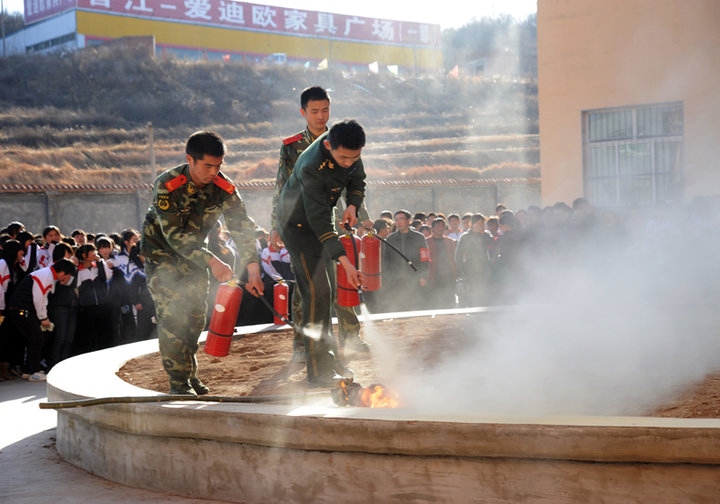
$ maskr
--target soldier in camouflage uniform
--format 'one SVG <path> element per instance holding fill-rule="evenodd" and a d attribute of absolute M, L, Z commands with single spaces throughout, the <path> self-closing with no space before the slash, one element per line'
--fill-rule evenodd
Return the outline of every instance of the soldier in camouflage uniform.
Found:
<path fill-rule="evenodd" d="M 349 260 L 333 226 L 333 210 L 343 190 L 347 190 L 347 206 L 341 222 L 354 226 L 357 221 L 357 210 L 364 200 L 365 174 L 360 154 L 365 142 L 365 133 L 356 121 L 344 121 L 333 126 L 329 132 L 323 134 L 299 156 L 292 173 L 279 196 L 277 206 L 278 231 L 289 251 L 296 277 L 296 288 L 302 295 L 302 329 L 306 356 L 308 380 L 311 386 L 325 386 L 332 383 L 334 371 L 346 375 L 335 354 L 330 325 L 330 306 L 333 300 L 334 289 L 332 272 L 337 260 L 343 267 L 349 283 L 358 289 L 361 285 L 359 273 Z"/>
<path fill-rule="evenodd" d="M 222 214 L 240 253 L 239 263 L 246 266 L 248 273 L 248 291 L 256 295 L 254 288 L 261 294 L 263 290 L 258 259 L 255 249 L 254 222 L 247 215 L 244 204 L 235 186 L 220 170 L 225 152 L 225 145 L 221 138 L 212 132 L 199 131 L 190 136 L 186 145 L 187 163 L 163 172 L 155 181 L 152 203 L 146 215 L 141 240 L 141 254 L 145 257 L 149 288 L 157 308 L 159 346 L 163 365 L 169 377 L 171 394 L 205 394 L 210 391 L 197 377 L 197 340 L 206 323 L 206 301 L 209 285 L 208 268 L 219 282 L 229 281 L 233 275 L 233 269 L 206 249 L 205 239 Z"/>
<path fill-rule="evenodd" d="M 330 109 L 330 99 L 325 89 L 319 86 L 315 86 L 304 89 L 301 95 L 301 114 L 308 124 L 304 130 L 283 140 L 283 144 L 281 148 L 279 166 L 273 199 L 271 221 L 273 233 L 277 233 L 277 205 L 280 193 L 292 172 L 299 155 L 312 144 L 319 136 L 327 131 Z M 356 315 L 352 307 L 341 306 L 335 301 L 334 306 L 338 321 L 340 342 L 344 344 L 346 340 L 357 349 L 366 349 L 365 344 L 359 339 L 360 326 Z M 299 289 L 294 289 L 292 299 L 292 310 L 295 329 L 293 343 L 293 360 L 300 361 L 304 360 L 303 338 L 301 332 L 297 328 L 302 325 L 301 293 Z M 358 216 L 362 222 L 370 220 L 366 209 L 363 204 L 358 211 Z"/>

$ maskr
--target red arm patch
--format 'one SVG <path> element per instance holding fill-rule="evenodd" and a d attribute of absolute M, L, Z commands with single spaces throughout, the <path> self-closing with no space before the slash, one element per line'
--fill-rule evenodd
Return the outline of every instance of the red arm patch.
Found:
<path fill-rule="evenodd" d="M 303 138 L 303 133 L 299 133 L 295 135 L 287 138 L 283 140 L 283 145 L 288 145 L 293 143 Z"/>
<path fill-rule="evenodd" d="M 178 176 L 165 183 L 165 185 L 168 191 L 171 192 L 183 186 L 187 181 L 187 177 L 184 175 L 178 175 Z"/>
<path fill-rule="evenodd" d="M 235 186 L 223 178 L 222 178 L 218 176 L 214 179 L 214 183 L 219 187 L 225 191 L 230 194 L 233 194 L 235 190 Z"/>

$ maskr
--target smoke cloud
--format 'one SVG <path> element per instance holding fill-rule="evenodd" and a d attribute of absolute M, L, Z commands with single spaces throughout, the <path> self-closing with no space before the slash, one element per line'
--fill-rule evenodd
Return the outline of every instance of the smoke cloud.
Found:
<path fill-rule="evenodd" d="M 617 236 L 600 226 L 583 238 L 563 241 L 561 247 L 536 247 L 531 234 L 523 241 L 523 251 L 512 264 L 513 273 L 506 283 L 512 286 L 505 299 L 498 290 L 497 298 L 513 302 L 507 306 L 469 317 L 476 338 L 461 350 L 443 358 L 432 370 L 400 375 L 395 371 L 406 357 L 393 351 L 392 342 L 382 340 L 382 334 L 367 334 L 385 355 L 378 362 L 385 384 L 398 391 L 405 406 L 428 413 L 454 414 L 567 415 L 644 415 L 708 373 L 720 369 L 720 350 L 717 279 L 720 267 L 714 251 L 720 250 L 717 237 L 699 228 L 675 225 L 658 234 L 639 229 L 635 237 Z M 442 316 L 431 322 L 442 328 Z M 699 215 L 705 222 L 711 216 Z M 455 335 L 444 335 L 450 341 Z"/>

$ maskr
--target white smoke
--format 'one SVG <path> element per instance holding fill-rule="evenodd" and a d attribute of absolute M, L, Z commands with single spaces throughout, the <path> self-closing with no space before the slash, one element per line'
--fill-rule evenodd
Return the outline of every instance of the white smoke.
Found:
<path fill-rule="evenodd" d="M 684 230 L 658 240 L 595 241 L 564 256 L 561 262 L 551 257 L 523 256 L 518 272 L 523 291 L 506 311 L 473 315 L 477 340 L 442 360 L 433 370 L 414 373 L 393 373 L 408 356 L 395 353 L 393 363 L 386 355 L 379 372 L 388 379 L 387 385 L 398 390 L 405 406 L 431 413 L 553 415 L 642 415 L 720 366 L 720 316 L 717 308 L 720 297 L 713 281 L 720 271 L 716 257 L 717 240 L 710 236 L 693 237 Z M 454 335 L 450 332 L 444 336 L 449 344 Z M 442 316 L 433 321 L 442 328 Z"/>

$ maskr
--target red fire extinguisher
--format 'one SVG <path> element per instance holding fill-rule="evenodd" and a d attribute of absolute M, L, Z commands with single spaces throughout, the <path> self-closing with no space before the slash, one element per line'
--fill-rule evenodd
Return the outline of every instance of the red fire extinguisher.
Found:
<path fill-rule="evenodd" d="M 289 313 L 288 309 L 289 289 L 287 284 L 283 280 L 279 280 L 274 286 L 273 290 L 274 298 L 273 306 L 276 313 L 274 316 L 274 324 L 279 325 L 286 324 L 286 321 L 278 317 L 278 314 L 287 320 Z"/>
<path fill-rule="evenodd" d="M 238 286 L 235 280 L 231 280 L 229 283 L 220 285 L 216 296 L 204 350 L 207 354 L 218 357 L 224 357 L 228 355 L 242 298 L 242 288 Z"/>
<path fill-rule="evenodd" d="M 373 291 L 380 289 L 381 285 L 381 267 L 380 240 L 372 230 L 362 238 L 361 253 L 361 265 L 363 284 L 364 290 Z"/>
<path fill-rule="evenodd" d="M 337 268 L 337 300 L 339 305 L 351 307 L 359 305 L 360 302 L 357 288 L 352 285 L 348 282 L 346 271 L 342 265 L 338 263 Z M 361 246 L 361 240 L 357 236 L 347 233 L 339 238 L 345 249 L 345 252 L 351 264 L 357 268 L 357 255 Z"/>

